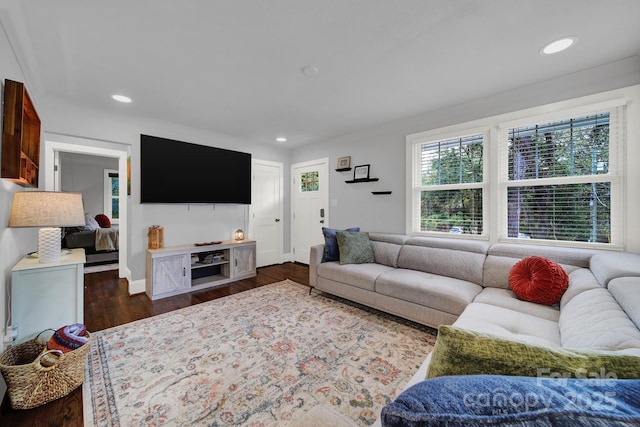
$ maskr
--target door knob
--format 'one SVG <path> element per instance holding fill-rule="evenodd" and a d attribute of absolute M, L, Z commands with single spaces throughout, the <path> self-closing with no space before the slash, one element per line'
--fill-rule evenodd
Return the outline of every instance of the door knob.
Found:
<path fill-rule="evenodd" d="M 275 222 L 280 222 L 280 220 L 281 219 L 277 218 L 276 217 Z"/>

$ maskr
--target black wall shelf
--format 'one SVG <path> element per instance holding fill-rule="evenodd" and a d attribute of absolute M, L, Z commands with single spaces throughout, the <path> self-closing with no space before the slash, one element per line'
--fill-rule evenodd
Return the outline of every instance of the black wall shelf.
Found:
<path fill-rule="evenodd" d="M 348 180 L 344 182 L 350 184 L 357 183 L 370 182 L 374 182 L 379 181 L 379 178 L 365 178 L 367 179 L 362 179 Z"/>
<path fill-rule="evenodd" d="M 372 194 L 375 195 L 385 195 L 392 194 L 392 191 L 373 191 Z"/>
<path fill-rule="evenodd" d="M 353 169 L 350 167 L 346 168 L 338 168 L 334 170 L 337 172 L 341 172 L 350 171 Z"/>

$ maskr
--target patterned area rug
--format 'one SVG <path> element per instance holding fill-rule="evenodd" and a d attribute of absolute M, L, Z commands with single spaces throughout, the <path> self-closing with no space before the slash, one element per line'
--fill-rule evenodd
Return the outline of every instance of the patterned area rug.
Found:
<path fill-rule="evenodd" d="M 320 403 L 362 425 L 370 425 L 378 418 L 382 407 L 395 398 L 432 349 L 435 342 L 434 330 L 322 294 L 309 295 L 309 288 L 288 280 L 91 334 L 92 338 L 83 390 L 85 426 L 187 426 L 196 425 L 219 426 L 243 425 L 256 427 L 286 425 Z"/>

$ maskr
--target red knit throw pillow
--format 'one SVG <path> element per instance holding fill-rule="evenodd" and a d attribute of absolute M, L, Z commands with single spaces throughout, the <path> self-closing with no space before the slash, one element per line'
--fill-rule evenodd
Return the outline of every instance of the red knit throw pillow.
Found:
<path fill-rule="evenodd" d="M 95 218 L 101 228 L 109 228 L 111 227 L 111 223 L 109 219 L 106 215 L 102 214 L 98 214 Z"/>
<path fill-rule="evenodd" d="M 568 286 L 569 279 L 567 274 L 560 265 L 546 258 L 537 256 L 532 256 L 518 261 L 511 270 L 509 276 L 509 285 L 518 298 L 527 301 L 550 306 L 559 302 L 561 298 Z"/>

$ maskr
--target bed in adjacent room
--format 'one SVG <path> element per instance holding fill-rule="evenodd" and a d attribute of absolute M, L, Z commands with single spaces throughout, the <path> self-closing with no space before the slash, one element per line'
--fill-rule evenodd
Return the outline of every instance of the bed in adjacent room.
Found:
<path fill-rule="evenodd" d="M 105 216 L 100 214 L 95 217 L 89 214 L 85 214 L 85 226 L 77 227 L 69 227 L 65 229 L 65 234 L 63 240 L 63 247 L 71 249 L 74 248 L 84 248 L 87 260 L 86 264 L 89 265 L 118 262 L 119 256 L 119 232 L 117 224 L 111 224 L 110 220 Z"/>

